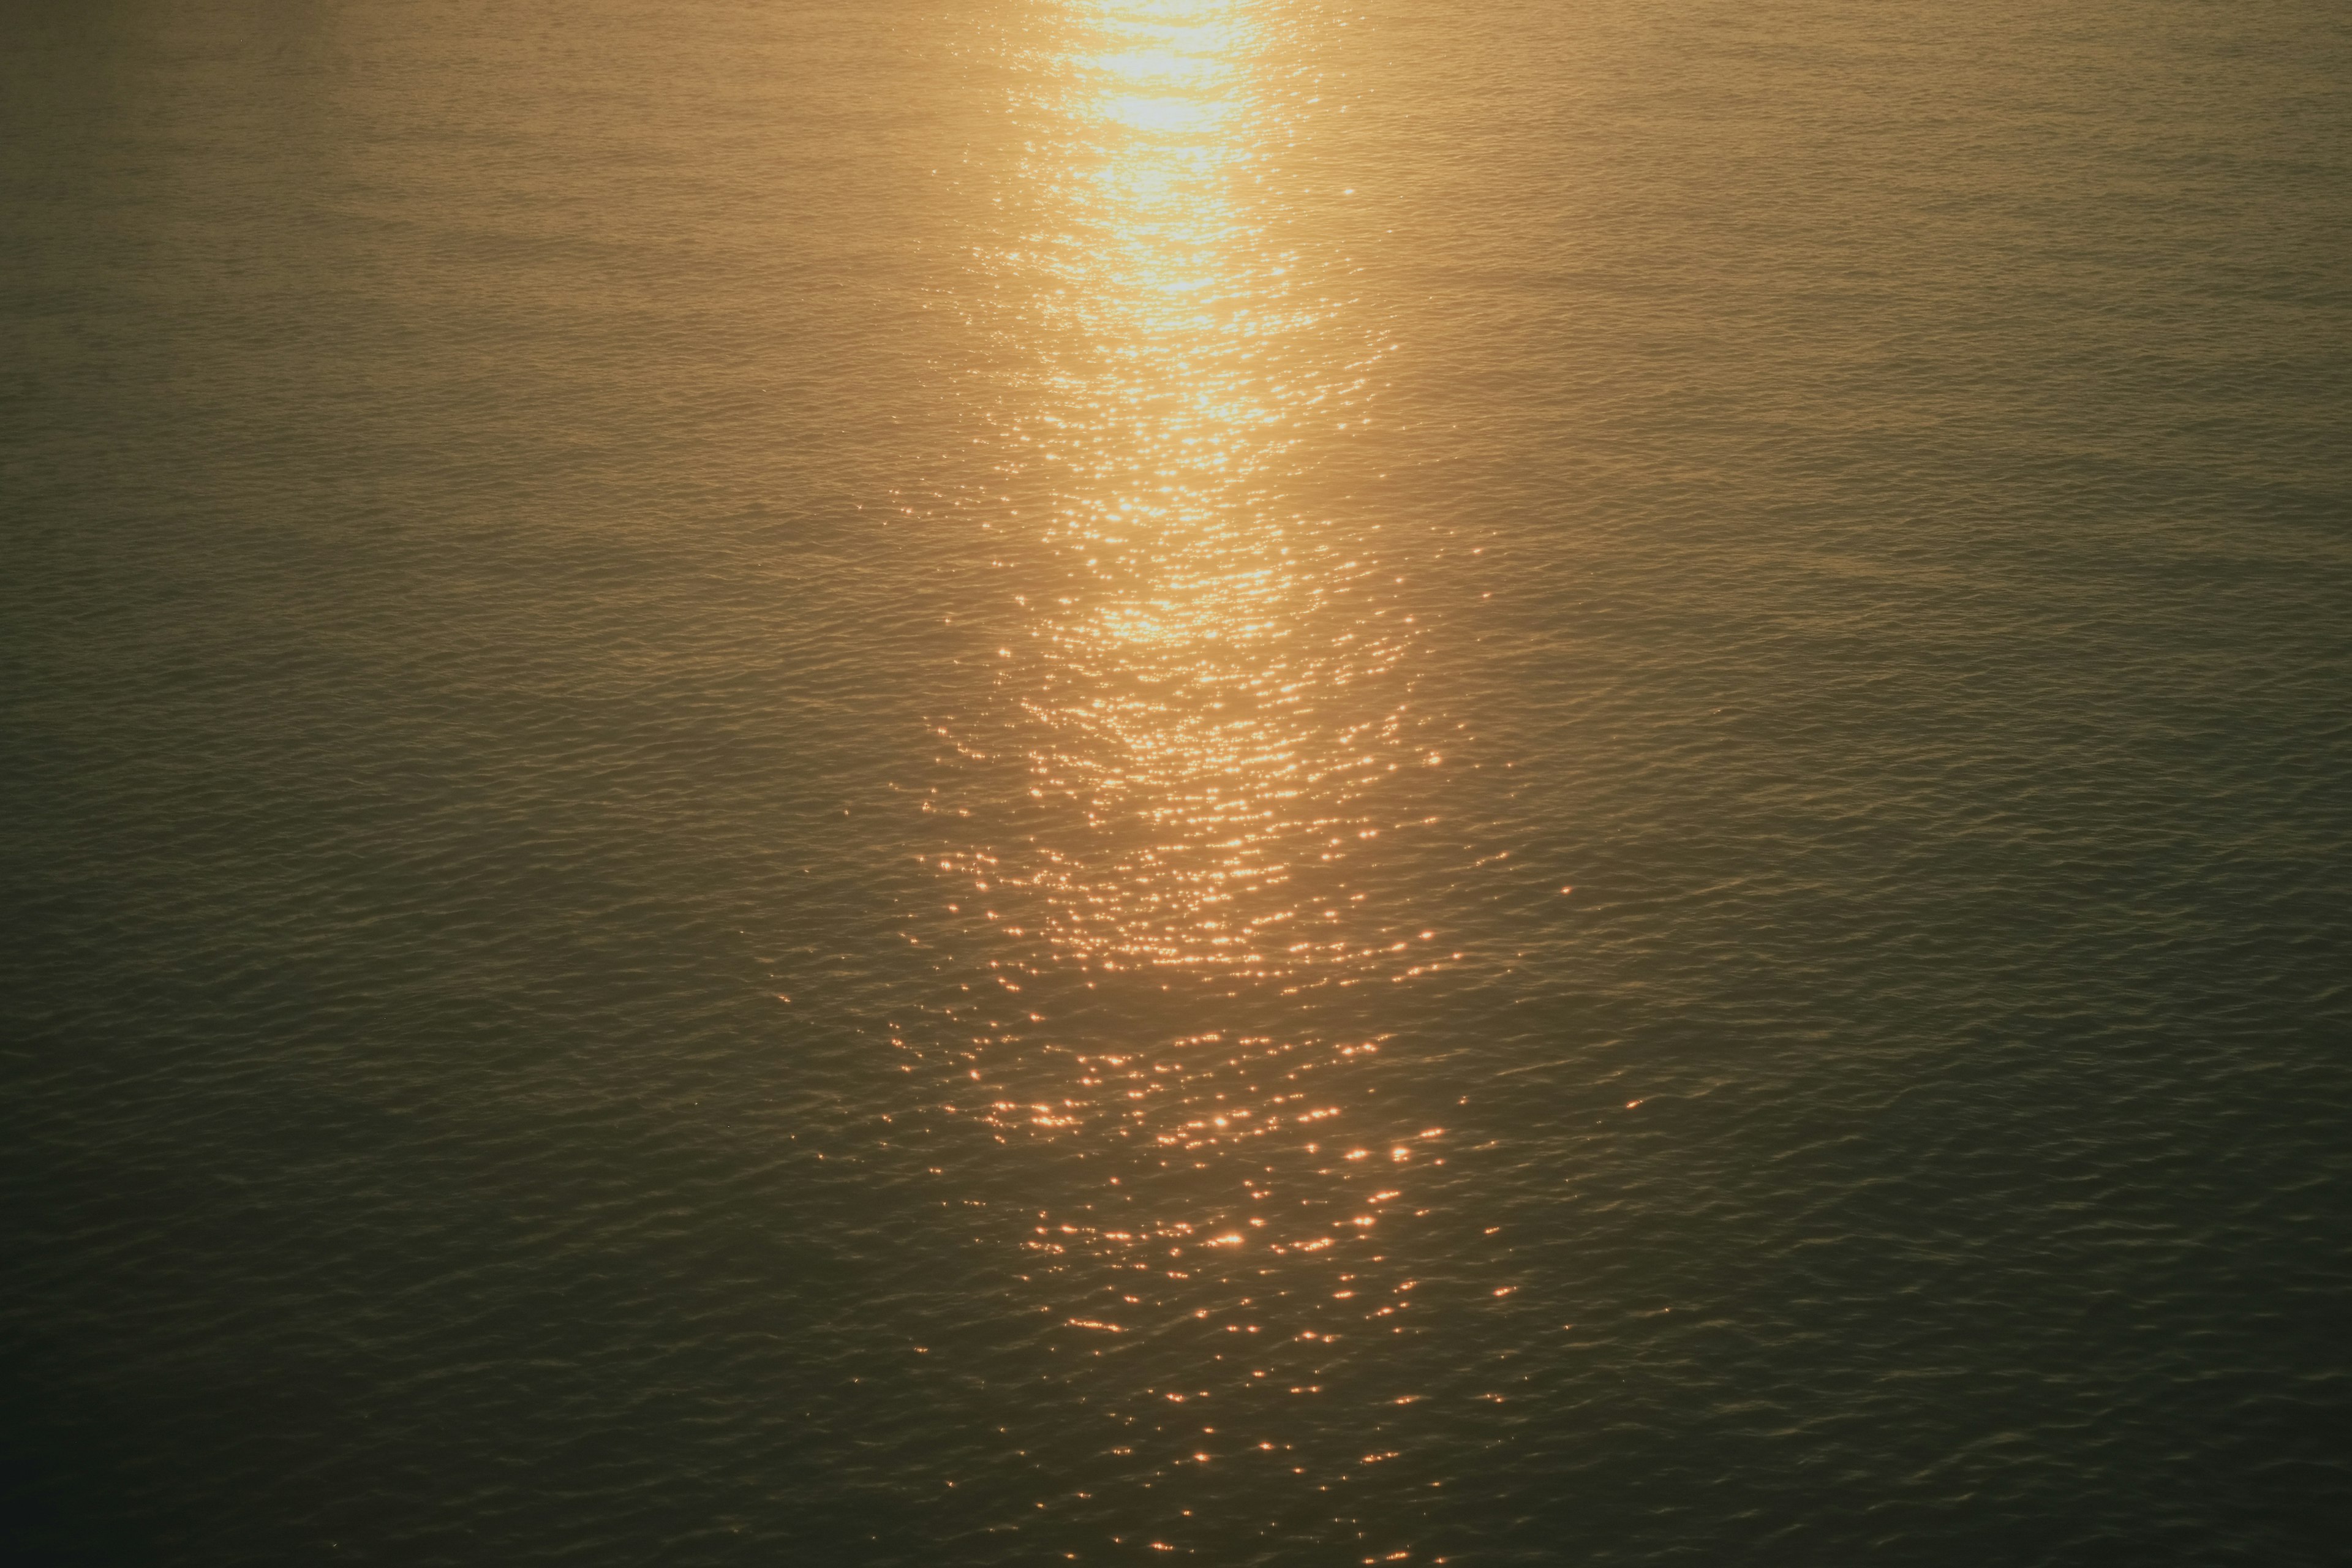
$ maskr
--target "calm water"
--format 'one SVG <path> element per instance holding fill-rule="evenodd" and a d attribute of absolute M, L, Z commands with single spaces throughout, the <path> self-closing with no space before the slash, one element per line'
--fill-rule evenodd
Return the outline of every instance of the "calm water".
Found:
<path fill-rule="evenodd" d="M 1157 0 L 168 5 L 16 5 L 0 23 L 0 475 L 5 737 L 7 1560 L 37 1563 L 1349 1564 L 2322 1563 L 2352 1534 L 2352 939 L 2351 18 L 2319 0 L 1978 5 Z"/>

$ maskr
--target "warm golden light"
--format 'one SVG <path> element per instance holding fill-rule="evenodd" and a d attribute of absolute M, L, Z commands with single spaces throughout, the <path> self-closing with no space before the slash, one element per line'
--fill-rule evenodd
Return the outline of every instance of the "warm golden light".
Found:
<path fill-rule="evenodd" d="M 1361 1070 L 1380 1060 L 1395 981 L 1449 965 L 1428 919 L 1400 903 L 1400 831 L 1437 820 L 1410 688 L 1418 627 L 1359 475 L 1383 334 L 1354 291 L 1352 267 L 1309 194 L 1330 18 L 1297 5 L 1038 0 L 1036 46 L 1013 56 L 1012 134 L 1024 154 L 998 198 L 1004 220 L 975 258 L 971 313 L 992 353 L 972 400 L 992 482 L 971 499 L 1011 615 L 983 644 L 995 702 L 941 727 L 972 804 L 945 803 L 962 838 L 929 859 L 958 884 L 948 910 L 986 932 L 987 968 L 939 999 L 959 1060 L 952 1100 L 1001 1142 L 1054 1146 L 1064 1163 L 1022 1223 L 1023 1270 L 1063 1352 L 1100 1368 L 1107 1410 L 1160 1467 L 1222 1465 L 1268 1453 L 1316 1499 L 1380 1456 L 1324 1456 L 1314 1479 L 1269 1410 L 1207 1449 L 1191 1405 L 1255 1388 L 1315 1401 L 1358 1342 L 1400 1334 L 1411 1303 L 1388 1256 L 1412 1225 L 1400 1129 L 1368 1124 Z M 1107 1359 L 1144 1353 L 1191 1386 L 1129 1386 Z M 1171 1330 L 1219 1348 L 1168 1363 Z"/>

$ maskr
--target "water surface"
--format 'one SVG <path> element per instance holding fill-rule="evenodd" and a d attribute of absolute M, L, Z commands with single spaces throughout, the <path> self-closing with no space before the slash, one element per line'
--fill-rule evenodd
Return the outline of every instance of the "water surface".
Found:
<path fill-rule="evenodd" d="M 1496 1563 L 2326 1562 L 2346 1531 L 2347 726 L 2347 25 L 2318 4 L 1339 5 L 1299 0 L 170 7 L 121 1 L 10 16 L 0 427 L 6 770 L 9 1549 L 37 1563 Z"/>

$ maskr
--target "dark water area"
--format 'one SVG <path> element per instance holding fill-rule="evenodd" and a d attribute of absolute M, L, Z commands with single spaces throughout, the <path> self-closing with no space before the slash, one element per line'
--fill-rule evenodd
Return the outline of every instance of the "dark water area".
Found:
<path fill-rule="evenodd" d="M 2352 1541 L 2352 19 L 2326 5 L 1423 5 L 1214 0 L 164 5 L 114 0 L 0 12 L 0 871 L 5 871 L 0 1560 L 26 1563 L 1550 1564 L 2326 1563 Z"/>

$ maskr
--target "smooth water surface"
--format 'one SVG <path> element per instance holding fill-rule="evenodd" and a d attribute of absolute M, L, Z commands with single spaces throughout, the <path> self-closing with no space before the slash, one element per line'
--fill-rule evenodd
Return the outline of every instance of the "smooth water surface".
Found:
<path fill-rule="evenodd" d="M 35 1563 L 1605 1564 L 2330 1563 L 2349 1533 L 2352 738 L 2352 21 L 2320 3 L 1326 5 L 1318 0 L 98 4 L 8 11 L 0 151 L 0 649 L 5 689 L 7 1552 Z"/>

